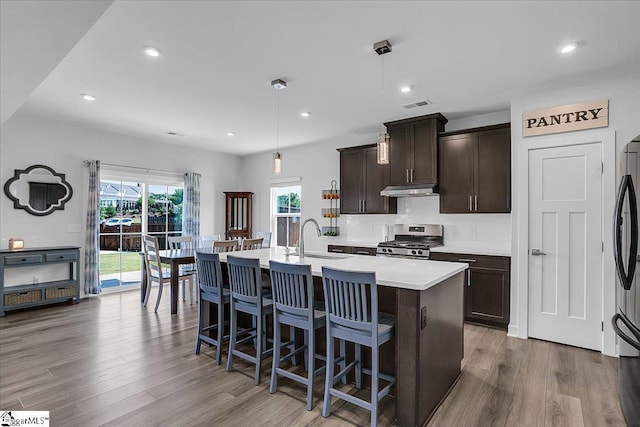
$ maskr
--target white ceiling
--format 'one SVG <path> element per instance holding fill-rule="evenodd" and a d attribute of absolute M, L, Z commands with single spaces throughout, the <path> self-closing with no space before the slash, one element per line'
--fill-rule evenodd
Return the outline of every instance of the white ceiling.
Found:
<path fill-rule="evenodd" d="M 37 1 L 3 0 L 0 3 L 0 123 L 4 124 L 26 100 L 33 91 L 38 86 L 91 27 L 114 0 L 97 0 L 81 3 L 75 0 Z"/>
<path fill-rule="evenodd" d="M 344 137 L 347 145 L 349 134 L 376 134 L 385 121 L 442 111 L 450 119 L 509 108 L 510 92 L 516 88 L 577 74 L 640 61 L 640 34 L 637 30 L 640 2 L 584 1 L 527 2 L 345 1 L 256 1 L 115 1 L 111 6 L 27 100 L 20 111 L 76 122 L 137 136 L 242 155 L 275 149 L 277 92 L 268 84 L 274 78 L 285 78 L 290 87 L 280 92 L 280 147 Z M 389 38 L 394 51 L 382 58 L 372 51 L 373 42 Z M 155 60 L 142 54 L 143 45 L 157 45 L 164 54 Z M 563 56 L 557 52 L 561 43 L 579 42 L 576 52 Z M 402 105 L 428 98 L 434 105 L 407 110 Z M 89 103 L 80 98 L 80 92 L 94 93 L 98 100 Z M 406 83 L 415 89 L 403 95 L 397 89 Z M 313 113 L 307 120 L 298 115 L 304 109 Z M 168 130 L 187 136 L 167 136 Z M 225 136 L 226 131 L 237 132 L 234 137 Z"/>

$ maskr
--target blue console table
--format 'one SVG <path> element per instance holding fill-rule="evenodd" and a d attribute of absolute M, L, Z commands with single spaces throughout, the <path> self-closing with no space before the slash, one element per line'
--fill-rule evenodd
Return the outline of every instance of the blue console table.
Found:
<path fill-rule="evenodd" d="M 79 276 L 79 247 L 73 246 L 65 246 L 61 247 L 47 247 L 16 250 L 0 249 L 0 316 L 4 316 L 5 311 L 37 306 L 72 300 L 78 303 L 80 299 Z M 5 286 L 5 270 L 11 268 L 23 268 L 34 267 L 64 263 L 69 265 L 69 278 L 64 280 L 46 281 L 38 283 L 9 286 Z"/>

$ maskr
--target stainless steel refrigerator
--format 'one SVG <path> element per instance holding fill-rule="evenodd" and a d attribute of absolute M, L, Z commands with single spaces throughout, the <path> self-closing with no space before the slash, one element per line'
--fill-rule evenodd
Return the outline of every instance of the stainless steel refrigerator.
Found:
<path fill-rule="evenodd" d="M 619 396 L 625 419 L 629 427 L 640 427 L 640 280 L 637 273 L 640 260 L 638 253 L 638 215 L 640 175 L 640 135 L 625 147 L 621 165 L 622 177 L 619 185 L 614 216 L 614 254 L 618 279 L 616 296 L 617 312 L 612 319 L 613 327 L 618 336 L 620 377 Z"/>

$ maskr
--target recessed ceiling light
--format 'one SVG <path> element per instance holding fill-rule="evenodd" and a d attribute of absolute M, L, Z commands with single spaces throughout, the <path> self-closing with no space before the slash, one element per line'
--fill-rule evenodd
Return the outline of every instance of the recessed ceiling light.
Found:
<path fill-rule="evenodd" d="M 97 98 L 93 95 L 88 93 L 82 93 L 81 96 L 84 100 L 89 101 L 95 101 L 96 99 Z"/>
<path fill-rule="evenodd" d="M 305 118 L 309 117 L 311 114 L 310 112 L 306 111 L 302 112 L 301 111 L 300 115 Z"/>
<path fill-rule="evenodd" d="M 235 132 L 229 131 L 225 133 L 227 134 L 225 135 L 230 136 L 234 136 L 235 134 Z"/>
<path fill-rule="evenodd" d="M 577 47 L 578 46 L 574 43 L 572 43 L 564 45 L 560 48 L 560 52 L 564 54 L 566 54 L 574 51 Z"/>
<path fill-rule="evenodd" d="M 143 49 L 144 53 L 149 56 L 152 57 L 159 57 L 161 54 L 160 48 L 159 50 L 158 48 L 151 46 L 144 46 Z"/>
<path fill-rule="evenodd" d="M 407 93 L 411 91 L 411 87 L 409 86 L 404 86 L 400 88 L 400 92 L 405 93 Z"/>

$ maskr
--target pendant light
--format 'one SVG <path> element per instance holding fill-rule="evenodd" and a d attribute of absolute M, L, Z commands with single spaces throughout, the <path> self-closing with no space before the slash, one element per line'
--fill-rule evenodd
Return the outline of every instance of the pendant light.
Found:
<path fill-rule="evenodd" d="M 282 175 L 282 157 L 279 151 L 279 96 L 280 90 L 287 88 L 287 82 L 281 79 L 276 79 L 271 82 L 271 86 L 277 91 L 277 101 L 276 114 L 277 118 L 276 135 L 276 152 L 273 153 L 273 166 L 272 170 L 274 175 Z"/>
<path fill-rule="evenodd" d="M 389 164 L 389 148 L 390 138 L 389 134 L 385 133 L 379 133 L 377 139 L 377 164 Z"/>
<path fill-rule="evenodd" d="M 378 134 L 377 140 L 377 164 L 389 164 L 390 136 L 386 132 Z M 380 56 L 392 52 L 392 46 L 388 40 L 383 40 L 378 42 L 374 43 L 373 48 L 376 53 Z M 384 95 L 384 58 L 382 58 L 382 92 Z"/>

